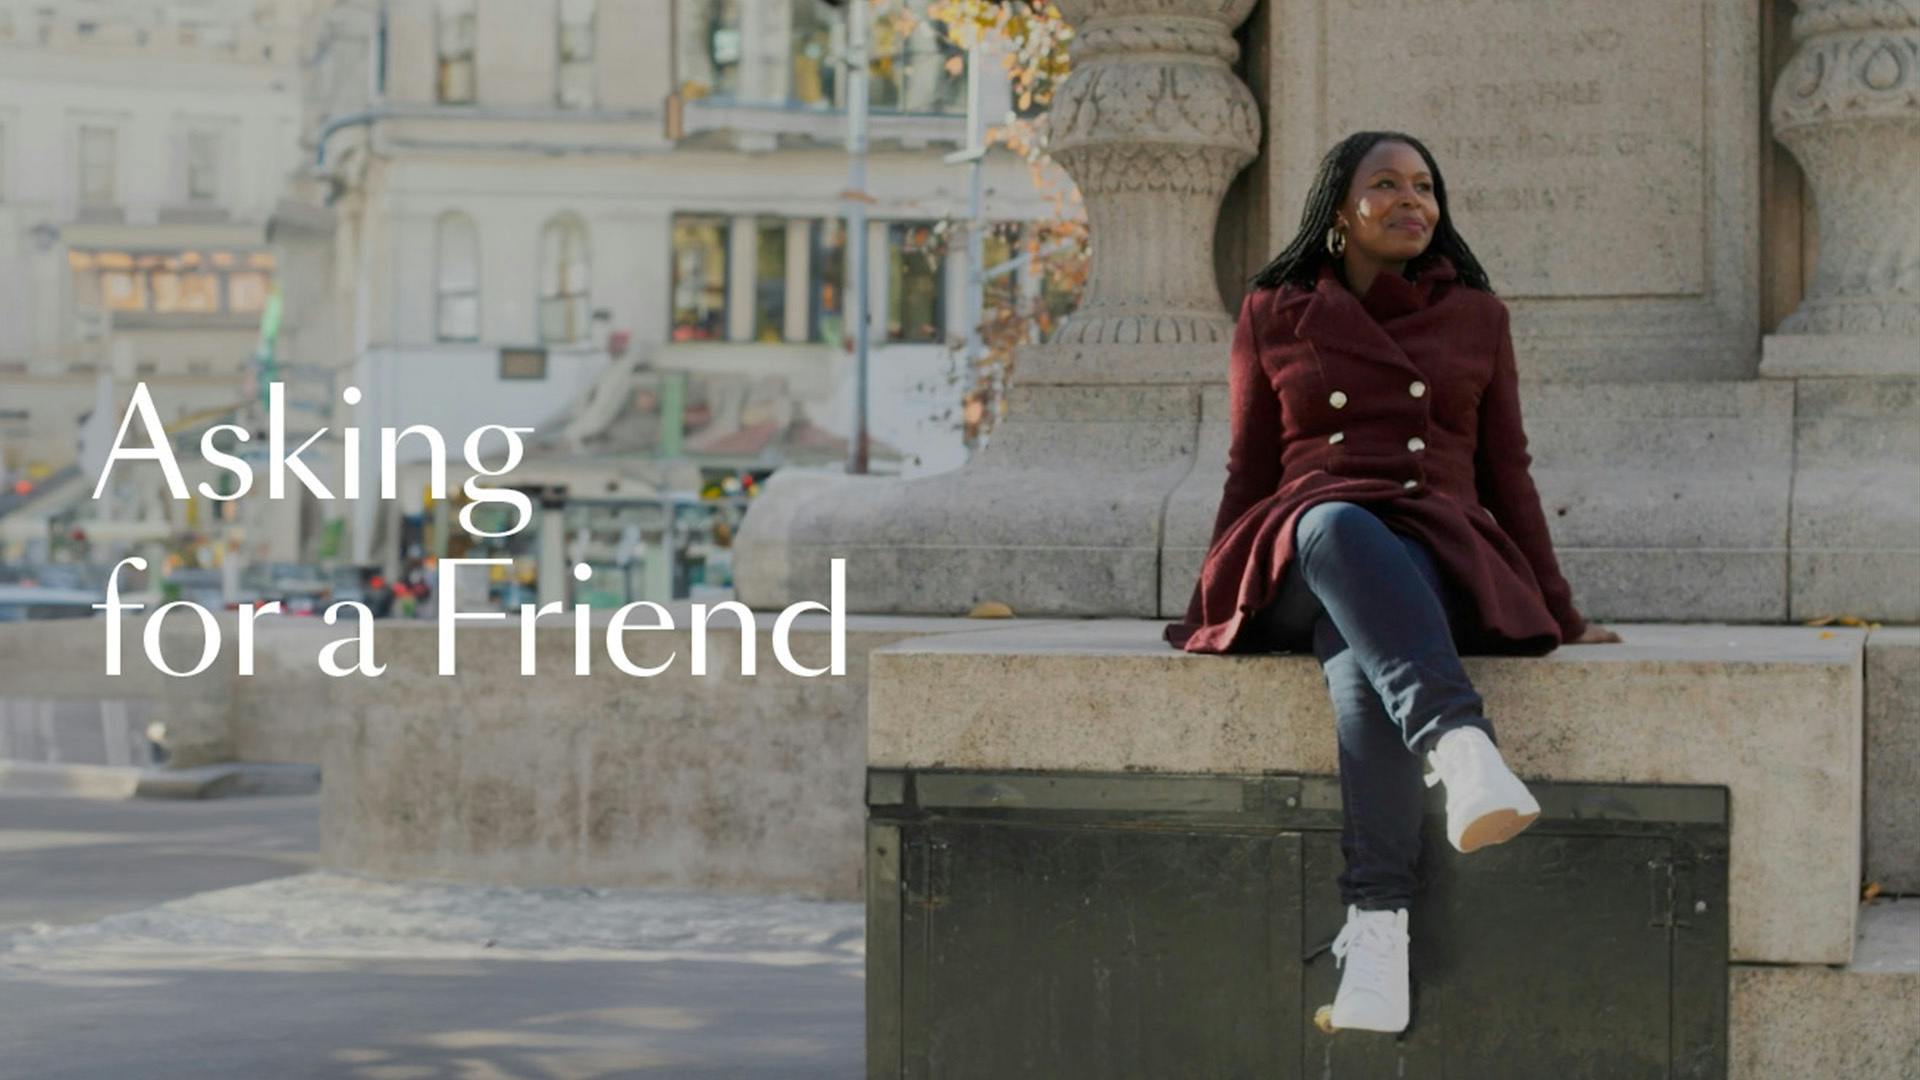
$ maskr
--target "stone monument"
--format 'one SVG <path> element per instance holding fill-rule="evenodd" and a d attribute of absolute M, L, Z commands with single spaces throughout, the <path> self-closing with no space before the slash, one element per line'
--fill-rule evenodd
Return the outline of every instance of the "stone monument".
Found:
<path fill-rule="evenodd" d="M 1235 29 L 1254 9 L 1249 0 L 1076 0 L 1061 7 L 1076 29 L 1072 70 L 1052 109 L 1055 156 L 1081 187 L 1094 245 L 1085 300 L 1046 345 L 1023 352 L 1004 420 L 989 448 L 955 473 L 907 481 L 824 477 L 776 478 L 739 537 L 738 595 L 757 608 L 822 594 L 830 556 L 849 558 L 848 601 L 860 612 L 961 613 L 980 600 L 1004 600 L 1019 614 L 1175 617 L 1185 611 L 1225 475 L 1227 308 L 1215 294 L 1213 221 L 1224 190 L 1251 158 L 1242 217 L 1260 225 L 1225 296 L 1290 238 L 1313 170 L 1326 147 L 1356 128 L 1396 128 L 1420 134 L 1447 172 L 1454 215 L 1513 311 L 1535 471 L 1562 564 L 1584 612 L 1594 619 L 1781 621 L 1831 613 L 1898 621 L 1920 620 L 1920 295 L 1918 3 L 1802 0 L 1789 32 L 1741 0 L 1623 0 L 1605 5 L 1484 0 L 1269 0 L 1247 27 L 1259 100 L 1235 73 Z M 1773 92 L 1772 128 L 1804 167 L 1819 222 L 1818 263 L 1797 309 L 1776 328 L 1762 326 L 1765 48 L 1794 52 Z M 1405 33 L 1378 34 L 1382 19 L 1404 23 Z"/>

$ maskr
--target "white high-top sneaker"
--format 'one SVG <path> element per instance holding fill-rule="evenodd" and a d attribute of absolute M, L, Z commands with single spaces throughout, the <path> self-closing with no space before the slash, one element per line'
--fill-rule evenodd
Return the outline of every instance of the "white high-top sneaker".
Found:
<path fill-rule="evenodd" d="M 1343 1029 L 1400 1032 L 1407 1028 L 1410 1018 L 1408 909 L 1362 911 L 1350 903 L 1347 923 L 1331 945 L 1338 966 L 1345 968 L 1333 1004 L 1317 1010 L 1315 1024 L 1328 1033 Z"/>
<path fill-rule="evenodd" d="M 1446 782 L 1447 835 L 1453 846 L 1463 853 L 1513 838 L 1539 817 L 1542 809 L 1525 785 L 1507 767 L 1498 749 L 1479 727 L 1465 726 L 1446 730 L 1427 756 L 1434 770 L 1424 777 L 1427 787 Z"/>

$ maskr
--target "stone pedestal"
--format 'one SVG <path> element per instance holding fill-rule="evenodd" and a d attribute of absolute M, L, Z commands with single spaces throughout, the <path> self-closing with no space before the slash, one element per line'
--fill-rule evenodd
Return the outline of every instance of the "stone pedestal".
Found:
<path fill-rule="evenodd" d="M 1794 619 L 1839 612 L 1892 621 L 1920 621 L 1920 215 L 1920 4 L 1801 0 L 1791 30 L 1797 48 L 1772 93 L 1773 134 L 1791 151 L 1809 180 L 1819 228 L 1817 263 L 1802 303 L 1763 341 L 1762 377 L 1796 380 L 1789 588 Z"/>
<path fill-rule="evenodd" d="M 750 607 L 769 608 L 826 596 L 830 558 L 847 558 L 846 596 L 853 611 L 961 613 L 979 600 L 1001 600 L 1022 614 L 1159 614 L 1162 533 L 1168 495 L 1194 468 L 1200 384 L 1223 381 L 1233 324 L 1218 295 L 1210 245 L 1223 192 L 1259 147 L 1255 99 L 1230 68 L 1239 51 L 1231 33 L 1252 9 L 1253 0 L 1065 0 L 1060 8 L 1076 30 L 1072 73 L 1057 92 L 1050 120 L 1054 157 L 1078 183 L 1095 243 L 1083 302 L 1044 346 L 1023 350 L 1008 410 L 988 449 L 955 473 L 907 480 L 777 475 L 746 520 L 736 546 L 736 592 Z"/>
<path fill-rule="evenodd" d="M 1920 376 L 1920 188 L 1920 5 L 1909 3 L 1862 3 L 1857 0 L 1799 0 L 1792 30 L 1797 49 L 1772 93 L 1771 116 L 1774 135 L 1793 153 L 1812 187 L 1819 228 L 1817 265 L 1803 301 L 1765 341 L 1764 375 Z"/>

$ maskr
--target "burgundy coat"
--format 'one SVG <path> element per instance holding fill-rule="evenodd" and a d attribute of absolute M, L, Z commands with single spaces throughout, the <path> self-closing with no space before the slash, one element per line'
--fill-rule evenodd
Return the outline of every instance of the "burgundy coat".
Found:
<path fill-rule="evenodd" d="M 1309 506 L 1332 499 L 1365 504 L 1392 529 L 1428 543 L 1438 568 L 1472 600 L 1471 629 L 1455 641 L 1460 652 L 1542 655 L 1582 633 L 1586 624 L 1558 567 L 1541 503 L 1531 476 L 1507 306 L 1495 295 L 1461 284 L 1451 263 L 1442 256 L 1412 280 L 1391 272 L 1378 274 L 1364 297 L 1355 298 L 1328 263 L 1311 291 L 1292 284 L 1253 290 L 1243 299 L 1230 352 L 1231 437 L 1225 482 L 1208 551 L 1183 619 L 1165 626 L 1164 640 L 1189 652 L 1240 652 L 1275 647 L 1242 632 L 1248 618 L 1275 597 L 1292 554 L 1295 521 Z"/>

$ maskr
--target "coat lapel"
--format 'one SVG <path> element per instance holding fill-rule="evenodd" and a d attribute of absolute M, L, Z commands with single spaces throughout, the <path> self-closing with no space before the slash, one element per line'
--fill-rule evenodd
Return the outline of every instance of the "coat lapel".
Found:
<path fill-rule="evenodd" d="M 1342 284 L 1331 262 L 1322 265 L 1313 294 L 1302 311 L 1295 328 L 1296 335 L 1314 345 L 1317 352 L 1351 355 L 1400 368 L 1417 378 L 1422 374 L 1398 343 L 1354 294 Z M 1451 279 L 1458 275 L 1444 255 L 1424 270 L 1415 287 L 1426 298 L 1434 282 Z M 1408 287 L 1389 282 L 1383 287 Z"/>

